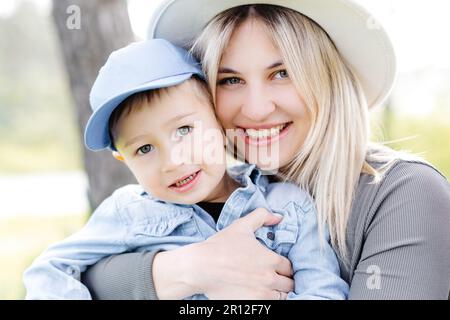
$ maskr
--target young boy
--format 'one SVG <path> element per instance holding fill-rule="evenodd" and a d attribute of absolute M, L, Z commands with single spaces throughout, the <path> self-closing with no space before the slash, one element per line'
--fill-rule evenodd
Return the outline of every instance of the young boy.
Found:
<path fill-rule="evenodd" d="M 85 141 L 88 148 L 95 150 L 110 148 L 117 159 L 125 162 L 140 184 L 127 186 L 117 190 L 97 208 L 88 222 L 81 230 L 65 240 L 50 247 L 23 274 L 28 299 L 91 299 L 89 292 L 79 281 L 81 272 L 104 257 L 129 251 L 168 250 L 207 239 L 236 220 L 257 208 L 263 207 L 284 217 L 278 225 L 261 227 L 255 234 L 262 244 L 290 259 L 294 271 L 295 291 L 288 294 L 288 299 L 346 299 L 348 286 L 339 276 L 339 268 L 334 252 L 325 238 L 324 247 L 320 246 L 314 205 L 307 194 L 290 183 L 271 183 L 253 164 L 237 166 L 226 171 L 223 131 L 215 117 L 211 99 L 197 62 L 185 51 L 160 38 L 132 44 L 113 53 L 100 71 L 91 92 L 91 104 L 94 111 L 86 128 Z M 224 203 L 219 215 L 214 218 L 204 208 L 219 203 Z M 189 299 L 206 299 L 205 295 L 194 295 Z"/>

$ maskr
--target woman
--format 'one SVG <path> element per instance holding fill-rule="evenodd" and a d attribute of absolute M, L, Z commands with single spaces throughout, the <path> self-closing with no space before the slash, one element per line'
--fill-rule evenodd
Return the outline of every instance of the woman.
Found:
<path fill-rule="evenodd" d="M 268 144 L 257 141 L 266 140 L 280 150 L 270 157 L 277 157 L 267 169 L 278 171 L 278 176 L 298 184 L 312 194 L 316 202 L 321 231 L 328 227 L 333 247 L 340 260 L 341 275 L 350 285 L 349 299 L 448 299 L 450 288 L 450 190 L 447 180 L 431 166 L 417 159 L 400 155 L 389 149 L 369 145 L 368 109 L 382 101 L 391 89 L 394 76 L 394 60 L 389 41 L 382 29 L 372 30 L 366 25 L 370 15 L 351 1 L 265 1 L 274 5 L 249 5 L 232 8 L 231 4 L 210 0 L 200 1 L 167 1 L 158 11 L 151 31 L 153 36 L 184 44 L 198 36 L 192 49 L 203 63 L 214 98 L 217 116 L 227 131 L 238 132 L 232 141 L 240 155 L 248 161 L 263 166 L 256 154 Z M 254 231 L 272 218 L 270 213 L 257 210 L 204 242 L 161 253 L 131 253 L 109 258 L 87 271 L 84 281 L 97 298 L 177 299 L 196 293 L 204 293 L 210 298 L 283 299 L 292 286 L 289 261 L 262 248 L 254 237 Z M 204 29 L 200 21 L 213 18 Z M 234 5 L 247 4 L 252 1 L 234 1 Z"/>

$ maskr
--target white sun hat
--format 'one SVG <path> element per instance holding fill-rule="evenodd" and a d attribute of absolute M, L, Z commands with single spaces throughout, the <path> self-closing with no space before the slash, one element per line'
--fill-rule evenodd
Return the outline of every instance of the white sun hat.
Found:
<path fill-rule="evenodd" d="M 236 6 L 254 4 L 271 4 L 286 7 L 302 13 L 320 25 L 328 34 L 335 44 L 341 54 L 353 69 L 361 83 L 370 108 L 382 103 L 390 93 L 396 76 L 396 60 L 393 46 L 386 32 L 383 28 L 366 9 L 351 0 L 261 0 L 257 1 L 241 0 L 165 0 L 154 13 L 149 26 L 148 38 L 163 38 L 172 42 L 177 45 L 186 47 L 196 38 L 211 19 L 220 12 Z"/>

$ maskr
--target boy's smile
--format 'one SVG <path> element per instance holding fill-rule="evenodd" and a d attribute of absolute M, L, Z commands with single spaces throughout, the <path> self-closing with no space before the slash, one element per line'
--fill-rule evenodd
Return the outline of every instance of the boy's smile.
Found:
<path fill-rule="evenodd" d="M 200 178 L 201 170 L 199 170 L 178 180 L 169 186 L 169 187 L 178 192 L 184 192 L 191 189 L 197 182 Z"/>
<path fill-rule="evenodd" d="M 235 185 L 225 173 L 226 169 L 224 141 L 222 130 L 215 117 L 213 108 L 197 82 L 191 79 L 177 86 L 163 89 L 153 95 L 149 102 L 143 99 L 143 103 L 120 117 L 115 130 L 117 138 L 116 145 L 120 154 L 142 187 L 153 196 L 162 200 L 175 203 L 191 204 L 203 201 L 225 201 L 234 189 Z"/>

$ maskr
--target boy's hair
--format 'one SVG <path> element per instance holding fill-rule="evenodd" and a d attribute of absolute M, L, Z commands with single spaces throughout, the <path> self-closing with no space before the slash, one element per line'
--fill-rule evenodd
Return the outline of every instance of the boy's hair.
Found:
<path fill-rule="evenodd" d="M 112 147 L 117 150 L 115 142 L 117 138 L 116 131 L 117 124 L 122 117 L 127 116 L 133 112 L 139 110 L 144 106 L 148 105 L 156 97 L 160 97 L 162 94 L 167 93 L 177 88 L 179 86 L 178 85 L 139 92 L 130 96 L 126 99 L 114 110 L 109 119 L 109 133 Z M 208 86 L 205 81 L 195 76 L 187 80 L 193 87 L 193 92 L 201 99 L 205 99 L 209 104 L 213 105 L 212 97 L 208 89 Z"/>

